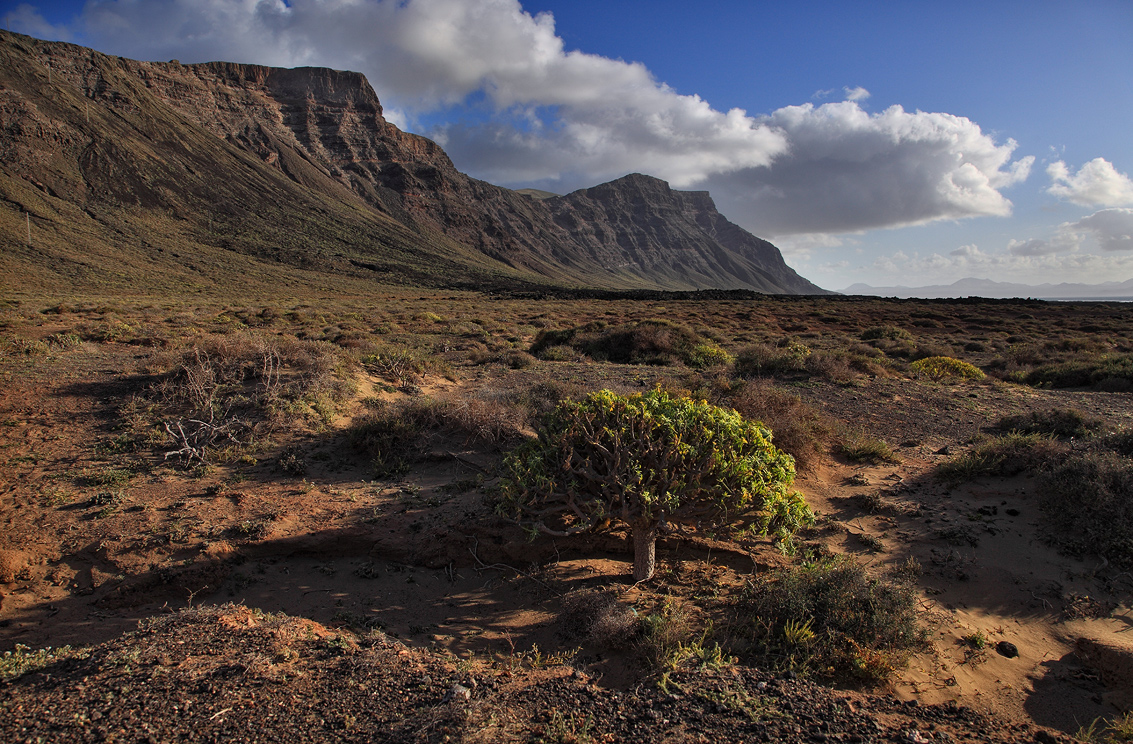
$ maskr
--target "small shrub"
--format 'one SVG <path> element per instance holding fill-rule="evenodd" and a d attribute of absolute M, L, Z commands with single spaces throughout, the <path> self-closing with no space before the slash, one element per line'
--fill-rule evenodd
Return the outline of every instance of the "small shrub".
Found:
<path fill-rule="evenodd" d="M 777 345 L 757 344 L 742 349 L 737 355 L 735 363 L 735 374 L 743 378 L 760 377 L 801 372 L 807 369 L 807 361 L 811 354 L 811 349 L 800 342 L 786 339 Z"/>
<path fill-rule="evenodd" d="M 730 356 L 712 341 L 702 337 L 687 327 L 666 320 L 652 319 L 630 324 L 610 326 L 601 320 L 571 329 L 539 331 L 529 351 L 541 359 L 556 361 L 564 361 L 576 358 L 580 352 L 595 360 L 623 364 L 669 365 L 680 362 L 697 368 L 729 363 Z"/>
<path fill-rule="evenodd" d="M 774 432 L 776 446 L 794 457 L 798 470 L 810 471 L 817 464 L 831 439 L 833 431 L 833 423 L 827 419 L 817 410 L 803 401 L 800 397 L 764 380 L 756 380 L 739 384 L 720 396 L 716 402 L 721 405 L 729 405 L 748 420 L 761 422 Z"/>
<path fill-rule="evenodd" d="M 688 354 L 687 361 L 688 366 L 698 369 L 728 365 L 734 363 L 734 357 L 725 350 L 714 343 L 706 341 L 696 345 Z"/>
<path fill-rule="evenodd" d="M 579 357 L 579 352 L 569 345 L 561 344 L 545 347 L 539 350 L 536 356 L 542 360 L 555 362 L 572 361 Z"/>
<path fill-rule="evenodd" d="M 1035 433 L 1031 434 L 1013 432 L 976 445 L 960 456 L 935 468 L 937 477 L 946 482 L 955 483 L 965 482 L 979 477 L 994 476 L 1012 476 L 1024 472 L 1038 469 L 1066 451 L 1064 446 L 1049 436 Z"/>
<path fill-rule="evenodd" d="M 1041 434 L 1067 438 L 1071 437 L 1080 438 L 1088 437 L 1101 428 L 1103 423 L 1100 419 L 1089 416 L 1075 409 L 1059 408 L 1042 411 L 1033 411 L 1028 414 L 1022 414 L 1005 417 L 998 422 L 997 428 L 1007 431 L 1016 431 L 1026 434 Z"/>
<path fill-rule="evenodd" d="M 789 490 L 795 475 L 793 459 L 772 445 L 770 429 L 744 419 L 738 413 L 657 389 L 648 393 L 623 396 L 604 389 L 578 401 L 564 401 L 541 421 L 538 439 L 527 441 L 508 455 L 501 466 L 499 510 L 524 524 L 535 533 L 565 536 L 602 528 L 613 519 L 623 519 L 632 529 L 635 547 L 635 580 L 642 581 L 653 575 L 656 533 L 661 522 L 710 519 L 727 523 L 748 512 L 761 532 L 786 536 L 813 518 L 798 492 Z"/>
<path fill-rule="evenodd" d="M 861 340 L 865 341 L 878 340 L 903 341 L 911 341 L 914 337 L 909 331 L 895 326 L 888 325 L 872 327 L 863 331 L 860 336 Z"/>
<path fill-rule="evenodd" d="M 1112 354 L 1083 359 L 1076 359 L 1058 364 L 1041 366 L 1026 374 L 1024 378 L 1026 383 L 1033 386 L 1058 388 L 1095 386 L 1103 382 L 1112 387 L 1115 381 L 1122 380 L 1133 383 L 1133 354 Z"/>
<path fill-rule="evenodd" d="M 1122 569 L 1133 569 L 1133 497 L 1133 463 L 1113 453 L 1095 452 L 1078 454 L 1054 460 L 1040 482 L 1040 504 L 1047 521 L 1047 535 L 1059 548 L 1076 555 L 1098 554 Z"/>
<path fill-rule="evenodd" d="M 843 434 L 837 446 L 838 452 L 852 462 L 863 462 L 872 464 L 893 463 L 899 463 L 900 459 L 887 443 L 880 439 L 867 436 L 861 433 L 848 432 Z"/>
<path fill-rule="evenodd" d="M 947 379 L 969 379 L 978 380 L 985 378 L 986 374 L 976 367 L 965 361 L 945 356 L 931 356 L 913 362 L 910 367 L 913 371 L 935 381 Z"/>
<path fill-rule="evenodd" d="M 847 556 L 829 557 L 814 562 L 761 574 L 748 584 L 736 604 L 762 655 L 774 665 L 800 668 L 828 678 L 860 678 L 872 681 L 882 681 L 905 664 L 912 652 L 923 647 L 928 635 L 918 622 L 916 585 L 897 580 L 870 576 L 862 565 Z M 800 630 L 807 629 L 805 644 L 799 642 Z"/>
<path fill-rule="evenodd" d="M 641 634 L 642 624 L 638 616 L 627 606 L 618 601 L 616 593 L 606 590 L 583 589 L 566 594 L 562 600 L 562 611 L 559 617 L 559 624 L 565 636 L 570 639 L 584 639 L 604 648 L 617 649 L 627 648 L 634 643 Z"/>

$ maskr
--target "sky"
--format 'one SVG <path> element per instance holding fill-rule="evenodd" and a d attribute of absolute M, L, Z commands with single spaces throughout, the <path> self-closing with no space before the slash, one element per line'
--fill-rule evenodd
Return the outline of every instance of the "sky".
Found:
<path fill-rule="evenodd" d="M 565 193 L 640 171 L 663 179 L 679 190 L 708 190 L 725 217 L 779 246 L 790 266 L 822 287 L 838 290 L 860 281 L 875 286 L 948 284 L 965 277 L 1031 284 L 1124 281 L 1133 273 L 1133 1 L 861 0 L 850 2 L 807 0 L 392 0 L 4 0 L 0 14 L 10 30 L 142 60 L 233 61 L 280 66 L 325 66 L 365 73 L 392 123 L 440 142 L 461 171 L 500 185 Z"/>

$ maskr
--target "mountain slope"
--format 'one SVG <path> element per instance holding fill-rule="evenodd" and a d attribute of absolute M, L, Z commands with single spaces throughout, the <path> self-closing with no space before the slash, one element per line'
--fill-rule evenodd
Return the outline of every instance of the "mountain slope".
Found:
<path fill-rule="evenodd" d="M 722 218 L 705 192 L 675 192 L 659 180 L 636 175 L 562 197 L 538 199 L 460 174 L 435 142 L 399 130 L 384 119 L 379 99 L 361 74 L 316 68 L 284 69 L 220 62 L 192 65 L 141 62 L 103 55 L 85 48 L 0 32 L 0 216 L 8 275 L 49 287 L 89 284 L 94 288 L 134 286 L 141 277 L 170 286 L 224 284 L 240 271 L 271 286 L 294 270 L 399 283 L 489 286 L 500 283 L 645 289 L 719 288 L 801 293 L 823 292 L 787 267 L 777 249 Z M 34 236 L 29 247 L 25 212 Z"/>

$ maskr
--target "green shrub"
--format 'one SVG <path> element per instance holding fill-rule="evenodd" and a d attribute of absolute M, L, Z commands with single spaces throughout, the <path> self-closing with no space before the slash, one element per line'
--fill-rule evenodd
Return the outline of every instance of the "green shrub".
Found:
<path fill-rule="evenodd" d="M 709 340 L 698 344 L 689 352 L 687 360 L 688 366 L 699 369 L 711 367 L 728 365 L 734 363 L 734 357 L 728 352 Z"/>
<path fill-rule="evenodd" d="M 758 575 L 741 594 L 736 605 L 761 654 L 774 666 L 802 669 L 829 678 L 857 677 L 873 681 L 885 679 L 904 664 L 912 652 L 924 646 L 928 635 L 918 622 L 916 584 L 897 579 L 872 577 L 863 566 L 847 556 L 832 557 Z"/>
<path fill-rule="evenodd" d="M 931 356 L 913 362 L 910 367 L 913 371 L 936 381 L 947 379 L 970 379 L 977 380 L 984 379 L 986 375 L 978 368 L 965 361 L 946 356 Z"/>
<path fill-rule="evenodd" d="M 533 532 L 564 536 L 602 528 L 615 518 L 626 522 L 634 532 L 636 581 L 653 575 L 656 532 L 662 522 L 710 520 L 726 522 L 752 512 L 759 533 L 774 532 L 785 537 L 813 517 L 799 493 L 789 490 L 795 475 L 793 459 L 773 446 L 771 432 L 763 425 L 746 420 L 736 412 L 659 390 L 625 397 L 604 389 L 577 401 L 564 401 L 541 421 L 538 438 L 524 443 L 506 457 L 501 467 L 499 511 L 520 521 Z"/>

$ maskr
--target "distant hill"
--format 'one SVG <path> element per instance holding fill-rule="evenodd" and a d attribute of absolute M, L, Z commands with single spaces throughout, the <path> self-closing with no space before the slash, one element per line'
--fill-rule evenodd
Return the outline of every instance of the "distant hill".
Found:
<path fill-rule="evenodd" d="M 1090 284 L 1070 283 L 1029 285 L 971 278 L 965 278 L 951 284 L 914 287 L 899 286 L 877 287 L 859 283 L 846 287 L 841 293 L 851 295 L 869 295 L 904 298 L 948 298 L 973 296 L 995 298 L 1078 299 L 1133 299 L 1133 279 L 1122 282 L 1109 282 L 1101 284 Z"/>
<path fill-rule="evenodd" d="M 674 192 L 665 182 L 638 174 L 563 196 L 535 193 L 535 198 L 460 174 L 436 142 L 401 131 L 384 119 L 378 98 L 362 74 L 318 68 L 283 69 L 222 62 L 189 65 L 143 62 L 104 55 L 82 47 L 0 32 L 0 269 L 9 288 L 111 290 L 209 288 L 233 283 L 274 285 L 295 270 L 381 283 L 478 287 L 555 286 L 613 289 L 744 289 L 776 293 L 823 293 L 787 266 L 778 249 L 720 216 L 707 192 Z"/>

